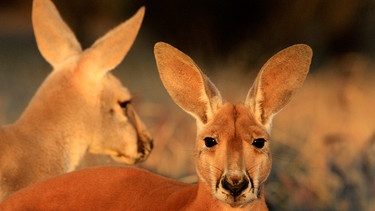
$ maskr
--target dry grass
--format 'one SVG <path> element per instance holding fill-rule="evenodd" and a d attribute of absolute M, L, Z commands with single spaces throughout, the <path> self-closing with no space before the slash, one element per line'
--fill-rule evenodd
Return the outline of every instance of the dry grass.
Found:
<path fill-rule="evenodd" d="M 284 210 L 294 210 L 298 209 L 309 210 L 370 210 L 374 205 L 373 199 L 375 192 L 375 160 L 373 156 L 375 148 L 375 94 L 373 85 L 374 77 L 372 73 L 373 65 L 367 59 L 357 55 L 351 54 L 320 69 L 318 73 L 311 73 L 306 84 L 297 97 L 279 116 L 274 123 L 275 127 L 273 132 L 274 142 L 274 169 L 268 189 L 271 203 Z"/>

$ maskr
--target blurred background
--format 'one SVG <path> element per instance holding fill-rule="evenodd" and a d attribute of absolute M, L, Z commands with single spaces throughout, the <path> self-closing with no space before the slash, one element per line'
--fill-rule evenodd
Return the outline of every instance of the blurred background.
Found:
<path fill-rule="evenodd" d="M 303 87 L 292 102 L 275 118 L 272 134 L 273 168 L 266 186 L 266 197 L 270 210 L 375 210 L 375 59 L 375 0 L 311 0 L 307 1 L 291 0 L 207 1 L 189 0 L 176 1 L 170 0 L 149 1 L 145 0 L 55 0 L 54 2 L 65 20 L 71 27 L 85 48 L 110 29 L 133 15 L 140 6 L 146 5 L 146 15 L 138 37 L 127 57 L 113 72 L 134 93 L 136 108 L 152 132 L 155 140 L 155 148 L 149 160 L 139 166 L 168 177 L 187 182 L 196 182 L 193 160 L 195 135 L 195 121 L 174 104 L 160 82 L 153 55 L 153 46 L 158 40 L 170 43 L 192 57 L 217 86 L 225 98 L 233 102 L 243 101 L 258 71 L 268 58 L 280 50 L 296 43 L 306 43 L 314 49 L 314 55 L 310 72 Z M 31 0 L 0 0 L 0 124 L 13 123 L 20 115 L 41 83 L 52 69 L 41 56 L 36 46 L 31 23 Z M 87 155 L 79 168 L 102 165 L 119 165 L 106 156 Z"/>

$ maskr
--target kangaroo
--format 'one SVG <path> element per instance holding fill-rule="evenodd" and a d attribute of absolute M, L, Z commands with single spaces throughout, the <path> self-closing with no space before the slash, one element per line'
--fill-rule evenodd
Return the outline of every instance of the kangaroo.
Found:
<path fill-rule="evenodd" d="M 143 7 L 131 18 L 118 26 L 99 39 L 89 48 L 82 51 L 80 44 L 73 33 L 62 19 L 53 3 L 49 0 L 33 0 L 32 21 L 38 47 L 42 55 L 52 66 L 53 70 L 42 84 L 23 113 L 15 123 L 0 127 L 0 201 L 11 193 L 29 185 L 48 178 L 74 170 L 87 151 L 109 155 L 116 161 L 128 164 L 132 164 L 146 160 L 152 148 L 152 139 L 146 127 L 137 114 L 131 103 L 131 93 L 110 71 L 120 63 L 129 50 L 138 33 L 145 11 Z"/>
<path fill-rule="evenodd" d="M 307 75 L 312 57 L 312 51 L 310 47 L 302 44 L 295 45 L 285 49 L 275 55 L 264 64 L 248 93 L 244 103 L 233 104 L 223 100 L 219 91 L 209 79 L 199 68 L 190 57 L 173 47 L 165 43 L 156 43 L 154 51 L 161 80 L 175 103 L 195 118 L 197 123 L 197 134 L 195 148 L 195 162 L 198 179 L 197 184 L 188 184 L 176 181 L 136 168 L 112 167 L 104 167 L 90 168 L 59 176 L 27 188 L 15 194 L 0 204 L 0 208 L 4 210 L 42 209 L 47 210 L 65 209 L 100 210 L 252 210 L 267 210 L 264 193 L 265 183 L 270 172 L 271 168 L 270 134 L 272 119 L 292 98 L 297 89 L 301 87 Z"/>

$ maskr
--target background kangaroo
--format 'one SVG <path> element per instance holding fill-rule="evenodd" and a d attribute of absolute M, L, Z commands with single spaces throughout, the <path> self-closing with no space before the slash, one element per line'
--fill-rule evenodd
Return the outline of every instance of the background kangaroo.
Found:
<path fill-rule="evenodd" d="M 12 192 L 31 184 L 53 176 L 74 170 L 87 150 L 93 153 L 109 154 L 115 160 L 123 163 L 132 164 L 145 160 L 148 156 L 152 148 L 152 139 L 145 126 L 136 113 L 131 103 L 131 95 L 128 89 L 121 84 L 119 80 L 110 73 L 122 60 L 132 45 L 140 27 L 144 14 L 144 8 L 140 9 L 134 16 L 117 27 L 95 42 L 90 49 L 83 51 L 75 36 L 61 18 L 53 3 L 48 0 L 35 0 L 33 3 L 32 20 L 38 47 L 44 58 L 52 65 L 54 69 L 41 86 L 21 116 L 14 124 L 3 126 L 0 130 L 0 200 Z"/>
<path fill-rule="evenodd" d="M 272 119 L 292 98 L 298 88 L 302 86 L 308 72 L 312 56 L 312 49 L 305 45 L 294 45 L 276 54 L 263 66 L 248 93 L 244 103 L 234 104 L 224 101 L 214 84 L 200 70 L 191 58 L 173 47 L 165 43 L 156 43 L 155 48 L 155 56 L 161 80 L 172 98 L 177 104 L 196 119 L 197 125 L 197 135 L 195 149 L 195 157 L 196 171 L 199 179 L 197 184 L 188 184 L 175 181 L 135 168 L 107 167 L 101 167 L 82 170 L 63 175 L 27 188 L 17 193 L 0 204 L 0 208 L 7 210 L 18 208 L 26 209 L 47 208 L 52 210 L 57 209 L 79 208 L 84 210 L 97 209 L 158 210 L 267 210 L 264 195 L 264 184 L 271 170 L 270 134 Z M 79 188 L 74 184 L 80 184 Z"/>

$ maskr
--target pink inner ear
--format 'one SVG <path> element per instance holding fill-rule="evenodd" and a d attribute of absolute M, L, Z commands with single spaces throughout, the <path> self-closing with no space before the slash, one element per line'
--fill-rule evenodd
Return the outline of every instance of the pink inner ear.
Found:
<path fill-rule="evenodd" d="M 155 56 L 160 76 L 165 87 L 172 98 L 180 107 L 197 118 L 203 123 L 207 123 L 209 112 L 211 112 L 211 99 L 220 95 L 216 88 L 200 70 L 199 68 L 190 57 L 186 55 L 177 49 L 165 43 L 157 43 L 155 46 Z"/>
<path fill-rule="evenodd" d="M 263 67 L 258 75 L 253 88 L 249 94 L 248 98 L 252 97 L 253 98 L 257 96 L 261 93 L 262 99 L 247 99 L 250 100 L 261 100 L 258 102 L 253 102 L 247 103 L 252 106 L 259 107 L 254 109 L 260 111 L 260 121 L 264 124 L 269 123 L 273 115 L 274 115 L 290 102 L 297 89 L 301 87 L 307 75 L 311 61 L 312 53 L 311 48 L 305 45 L 295 45 L 281 51 L 269 59 Z"/>
<path fill-rule="evenodd" d="M 299 86 L 296 87 L 297 84 L 295 80 L 297 78 L 289 71 L 285 71 L 281 70 L 286 66 L 279 67 L 281 68 L 276 67 L 272 69 L 268 69 L 267 74 L 265 73 L 262 78 L 262 82 L 261 87 L 263 94 L 264 98 L 261 104 L 263 109 L 262 120 L 268 121 L 266 119 L 280 111 L 286 104 L 288 104 L 295 91 Z M 278 71 L 279 74 L 274 74 L 274 71 Z"/>

